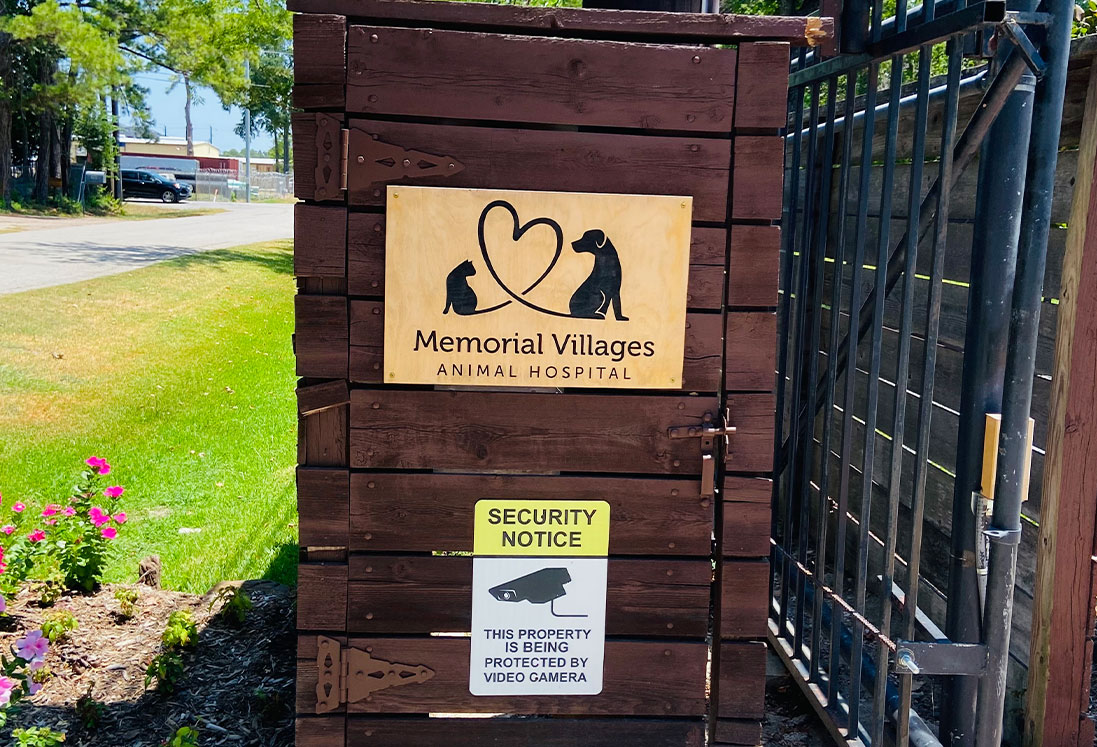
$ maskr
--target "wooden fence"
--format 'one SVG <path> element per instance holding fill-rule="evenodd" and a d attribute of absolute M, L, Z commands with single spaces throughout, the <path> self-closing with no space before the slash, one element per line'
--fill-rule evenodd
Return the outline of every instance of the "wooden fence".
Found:
<path fill-rule="evenodd" d="M 689 745 L 757 743 L 763 704 L 773 423 L 781 146 L 789 42 L 804 44 L 827 34 L 830 19 L 766 19 L 385 0 L 289 0 L 295 16 L 295 105 L 296 194 L 295 259 L 299 437 L 298 745 Z M 456 187 L 693 196 L 683 388 L 628 393 L 593 390 L 475 390 L 384 384 L 386 183 Z M 601 499 L 611 504 L 604 688 L 594 696 L 473 696 L 468 689 L 473 504 L 480 498 Z M 697 439 L 674 439 L 668 429 L 722 421 L 735 426 L 715 476 L 717 501 L 704 496 L 705 470 Z M 525 718 L 468 718 L 493 714 Z"/>

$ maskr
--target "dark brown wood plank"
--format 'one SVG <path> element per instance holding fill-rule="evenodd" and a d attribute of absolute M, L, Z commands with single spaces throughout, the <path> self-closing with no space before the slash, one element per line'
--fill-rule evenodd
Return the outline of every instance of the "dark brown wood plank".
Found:
<path fill-rule="evenodd" d="M 757 745 L 762 743 L 761 723 L 755 720 L 719 719 L 715 725 L 714 744 L 747 745 Z"/>
<path fill-rule="evenodd" d="M 324 467 L 347 466 L 348 406 L 344 406 L 327 410 L 302 418 L 299 428 L 299 460 L 302 466 Z"/>
<path fill-rule="evenodd" d="M 444 30 L 367 26 L 353 26 L 349 36 L 347 110 L 353 113 L 569 125 L 584 125 L 661 130 L 730 133 L 735 102 L 736 51 L 732 49 L 559 39 Z"/>
<path fill-rule="evenodd" d="M 735 136 L 734 141 L 734 180 L 732 202 L 732 218 L 744 220 L 777 220 L 781 217 L 783 173 L 783 138 L 772 136 Z"/>
<path fill-rule="evenodd" d="M 704 397 L 622 395 L 618 396 L 482 392 L 356 390 L 351 393 L 351 457 L 352 467 L 382 469 L 425 469 L 528 470 L 534 464 L 540 469 L 592 472 L 699 474 L 701 460 L 697 443 L 690 439 L 669 439 L 667 429 L 673 426 L 699 425 L 705 412 L 712 412 L 714 400 Z M 732 423 L 740 429 L 732 439 L 730 465 L 740 471 L 766 471 L 772 464 L 773 397 L 769 395 L 741 395 L 731 396 Z"/>
<path fill-rule="evenodd" d="M 531 500 L 604 500 L 610 503 L 610 554 L 632 554 L 708 555 L 712 522 L 712 501 L 699 498 L 700 482 L 692 480 L 505 475 L 457 475 L 369 472 L 350 475 L 351 547 L 355 550 L 429 552 L 433 551 L 468 552 L 473 548 L 473 513 L 475 502 L 486 497 Z M 764 533 L 769 531 L 768 513 Z"/>
<path fill-rule="evenodd" d="M 296 108 L 303 109 L 317 108 L 342 109 L 345 101 L 346 37 L 346 18 L 340 15 L 309 14 L 293 16 L 294 72 L 293 103 Z"/>
<path fill-rule="evenodd" d="M 732 307 L 775 307 L 778 302 L 778 286 L 780 251 L 780 230 L 779 226 L 735 225 L 731 229 L 728 293 L 728 305 Z"/>
<path fill-rule="evenodd" d="M 475 697 L 468 692 L 470 639 L 449 637 L 367 638 L 350 637 L 348 644 L 382 660 L 429 668 L 436 673 L 431 680 L 374 692 L 370 698 L 338 709 L 352 713 L 487 713 L 667 716 L 703 716 L 705 709 L 705 674 L 708 650 L 703 642 L 606 641 L 603 693 L 596 696 L 565 696 L 550 698 L 533 696 Z M 316 666 L 306 666 L 309 652 L 315 660 L 315 634 L 299 637 L 298 712 L 315 710 Z"/>
<path fill-rule="evenodd" d="M 341 747 L 345 746 L 346 718 L 343 714 L 334 716 L 329 715 L 321 716 L 308 715 L 296 718 L 295 725 L 295 747 Z"/>
<path fill-rule="evenodd" d="M 295 325 L 294 342 L 296 357 L 296 372 L 300 377 L 347 379 L 349 347 L 349 328 L 347 298 L 339 296 L 298 295 L 295 299 Z"/>
<path fill-rule="evenodd" d="M 722 223 L 726 218 L 730 151 L 727 140 L 707 138 L 663 137 L 567 131 L 552 131 L 472 127 L 351 119 L 350 126 L 379 137 L 384 142 L 439 156 L 448 156 L 464 164 L 464 169 L 452 175 L 397 180 L 389 183 L 432 186 L 693 196 L 693 220 Z M 349 198 L 351 205 L 383 206 L 385 197 L 382 183 L 365 186 L 355 184 L 355 154 L 352 147 Z M 747 153 L 755 168 L 772 166 L 769 152 L 756 146 Z M 776 166 L 777 201 L 780 205 L 780 150 L 778 146 Z M 764 184 L 755 179 L 744 182 L 764 191 L 773 179 L 767 175 Z M 755 212 L 766 206 L 758 204 L 754 208 Z"/>
<path fill-rule="evenodd" d="M 726 561 L 722 562 L 721 591 L 721 638 L 728 639 L 764 638 L 766 634 L 768 609 L 769 561 Z"/>
<path fill-rule="evenodd" d="M 821 44 L 833 36 L 835 21 L 831 18 L 817 18 L 633 11 L 610 11 L 575 8 L 520 6 L 452 2 L 436 3 L 411 0 L 288 0 L 288 10 L 306 13 L 337 13 L 356 18 L 451 26 L 457 28 L 492 28 L 533 33 L 539 32 L 562 36 L 591 35 L 657 40 L 686 40 L 710 43 L 734 43 L 753 40 L 785 41 L 800 46 Z"/>
<path fill-rule="evenodd" d="M 496 718 L 374 718 L 351 716 L 347 724 L 347 744 L 351 747 L 423 747 L 443 744 L 449 747 L 601 747 L 642 744 L 646 747 L 701 747 L 704 743 L 704 724 L 697 721 L 667 720 L 636 720 L 596 718 L 567 719 L 563 718 L 530 719 Z"/>
<path fill-rule="evenodd" d="M 378 213 L 351 213 L 348 223 L 346 258 L 348 268 L 349 296 L 380 298 L 384 296 L 385 230 L 385 216 Z M 727 250 L 727 233 L 725 229 L 694 227 L 691 234 L 691 250 L 687 305 L 690 310 L 719 310 L 724 289 L 724 263 Z M 743 245 L 738 255 L 733 248 L 733 264 L 740 268 L 740 292 L 745 296 L 776 296 L 777 275 L 775 268 L 771 278 L 767 272 L 758 274 L 754 268 L 770 264 L 768 257 L 753 244 Z M 342 245 L 329 247 L 339 257 L 326 257 L 323 261 L 333 265 L 343 260 L 344 252 Z M 755 289 L 751 287 L 755 283 L 773 285 L 772 289 Z M 740 303 L 740 305 L 769 305 L 765 303 Z M 774 269 L 777 257 L 774 253 Z"/>
<path fill-rule="evenodd" d="M 774 386 L 776 318 L 771 312 L 731 314 L 727 329 L 728 365 L 726 387 L 735 391 L 771 391 Z M 682 389 L 686 391 L 711 392 L 720 388 L 720 338 L 724 331 L 723 318 L 716 314 L 691 313 L 687 315 Z M 384 319 L 384 308 L 382 302 L 351 300 L 350 305 L 350 353 L 349 376 L 352 382 L 373 384 L 382 383 Z"/>
<path fill-rule="evenodd" d="M 347 632 L 376 635 L 442 632 L 469 632 L 471 619 L 472 556 L 370 555 L 350 556 L 347 613 Z M 709 560 L 614 559 L 609 559 L 606 613 L 606 634 L 616 636 L 665 636 L 705 638 L 708 623 L 711 571 Z M 727 630 L 751 628 L 754 608 L 742 611 L 731 610 Z M 766 582 L 751 588 L 764 612 Z"/>
<path fill-rule="evenodd" d="M 720 650 L 718 705 L 719 718 L 762 719 L 764 712 L 765 686 L 765 644 L 758 642 L 721 643 Z"/>
<path fill-rule="evenodd" d="M 743 503 L 726 501 L 723 508 L 723 527 L 722 552 L 725 557 L 762 557 L 769 553 L 771 510 L 768 503 Z"/>
<path fill-rule="evenodd" d="M 736 101 L 735 130 L 750 129 L 780 129 L 786 127 L 787 107 L 788 69 L 790 56 L 789 44 L 771 43 L 746 43 L 739 46 L 739 62 L 737 82 L 740 91 Z"/>
<path fill-rule="evenodd" d="M 348 570 L 345 564 L 325 564 L 303 563 L 298 566 L 297 609 L 297 630 L 334 631 L 342 631 L 346 629 L 347 611 Z"/>
<path fill-rule="evenodd" d="M 307 416 L 337 407 L 349 404 L 349 390 L 346 380 L 340 379 L 304 386 L 299 386 L 296 391 L 298 403 L 298 415 Z"/>
<path fill-rule="evenodd" d="M 300 203 L 294 206 L 294 274 L 298 277 L 326 277 L 341 278 L 346 277 L 346 267 L 347 217 L 346 208 L 310 205 Z"/>
<path fill-rule="evenodd" d="M 776 314 L 771 312 L 742 312 L 727 314 L 725 374 L 725 385 L 728 391 L 773 391 L 776 381 L 776 362 L 777 328 Z"/>
<path fill-rule="evenodd" d="M 342 469 L 297 468 L 299 543 L 302 547 L 347 547 L 349 536 L 349 471 Z"/>
<path fill-rule="evenodd" d="M 737 432 L 729 436 L 725 457 L 726 469 L 731 472 L 769 472 L 773 466 L 772 440 L 775 399 L 771 394 L 734 394 L 727 397 L 727 405 L 729 412 L 728 424 L 737 427 Z M 768 437 L 771 443 L 767 446 L 763 441 Z"/>

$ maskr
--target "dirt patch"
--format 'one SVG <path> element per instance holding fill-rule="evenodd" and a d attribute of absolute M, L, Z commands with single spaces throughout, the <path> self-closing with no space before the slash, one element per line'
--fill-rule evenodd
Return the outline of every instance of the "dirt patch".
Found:
<path fill-rule="evenodd" d="M 66 595 L 50 609 L 39 608 L 25 592 L 10 605 L 0 633 L 0 645 L 7 652 L 14 640 L 35 627 L 54 610 L 71 610 L 80 627 L 52 647 L 45 663 L 52 675 L 33 699 L 25 700 L 2 734 L 5 738 L 12 727 L 45 726 L 67 733 L 66 744 L 102 747 L 155 747 L 181 726 L 197 724 L 203 745 L 257 745 L 279 747 L 293 745 L 294 653 L 294 592 L 290 588 L 270 582 L 252 581 L 241 584 L 255 605 L 243 623 L 238 625 L 212 615 L 208 607 L 221 585 L 204 597 L 138 586 L 138 613 L 129 620 L 120 617 L 114 592 L 120 585 L 107 586 L 94 595 Z M 165 695 L 144 688 L 145 667 L 160 648 L 160 638 L 171 611 L 190 609 L 199 627 L 199 643 L 184 655 L 186 670 L 174 693 Z M 94 729 L 82 725 L 76 711 L 77 700 L 87 693 L 104 705 L 102 720 Z"/>

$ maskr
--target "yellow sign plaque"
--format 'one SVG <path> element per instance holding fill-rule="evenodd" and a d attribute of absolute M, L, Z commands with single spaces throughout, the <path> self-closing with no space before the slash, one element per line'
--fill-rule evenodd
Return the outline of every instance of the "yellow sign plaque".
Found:
<path fill-rule="evenodd" d="M 569 557 L 604 556 L 608 555 L 610 507 L 606 501 L 586 500 L 528 500 L 482 499 L 475 504 L 474 523 L 474 556 L 534 556 L 539 557 L 560 556 Z"/>
<path fill-rule="evenodd" d="M 384 361 L 386 383 L 535 387 L 681 388 L 692 202 L 690 197 L 485 190 L 389 186 L 387 198 L 386 281 Z"/>

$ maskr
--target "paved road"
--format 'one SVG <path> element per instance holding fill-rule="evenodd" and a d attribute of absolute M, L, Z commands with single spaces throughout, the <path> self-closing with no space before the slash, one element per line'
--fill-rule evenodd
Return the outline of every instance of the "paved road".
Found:
<path fill-rule="evenodd" d="M 75 282 L 123 272 L 166 259 L 190 253 L 293 237 L 293 204 L 272 204 L 220 203 L 226 212 L 200 216 L 143 220 L 116 220 L 70 225 L 58 220 L 11 233 L 0 233 L 0 294 L 4 294 Z M 188 203 L 182 207 L 205 207 L 209 203 Z"/>

